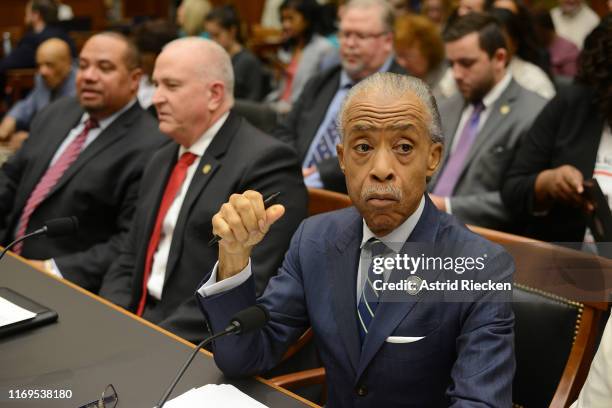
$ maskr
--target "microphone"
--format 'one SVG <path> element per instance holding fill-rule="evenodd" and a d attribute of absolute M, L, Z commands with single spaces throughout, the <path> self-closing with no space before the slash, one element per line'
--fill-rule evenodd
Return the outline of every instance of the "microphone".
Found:
<path fill-rule="evenodd" d="M 158 403 L 154 408 L 162 408 L 177 384 L 182 377 L 194 358 L 201 348 L 216 339 L 229 334 L 235 334 L 239 335 L 259 329 L 266 325 L 270 318 L 269 311 L 260 305 L 254 305 L 243 310 L 237 313 L 231 318 L 228 326 L 222 331 L 205 339 L 200 343 L 196 347 L 182 367 Z"/>
<path fill-rule="evenodd" d="M 58 218 L 47 221 L 44 226 L 13 241 L 0 253 L 0 260 L 8 250 L 18 243 L 28 238 L 39 235 L 46 235 L 51 238 L 52 238 L 74 234 L 78 229 L 78 219 L 74 216 L 68 217 Z"/>

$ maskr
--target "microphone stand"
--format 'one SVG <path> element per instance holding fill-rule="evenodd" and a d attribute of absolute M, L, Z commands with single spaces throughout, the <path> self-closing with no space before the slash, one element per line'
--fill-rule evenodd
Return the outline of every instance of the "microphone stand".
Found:
<path fill-rule="evenodd" d="M 6 247 L 3 250 L 0 254 L 0 259 L 2 259 L 8 250 L 18 243 L 32 236 L 39 235 L 45 233 L 47 228 L 45 227 L 41 228 L 37 230 L 27 234 L 12 242 Z"/>
<path fill-rule="evenodd" d="M 209 343 L 218 338 L 234 332 L 239 332 L 241 328 L 239 325 L 234 324 L 230 324 L 227 328 L 220 332 L 204 340 L 197 345 L 195 349 L 186 361 L 158 403 L 154 408 L 162 408 L 173 391 L 179 380 L 180 380 L 184 373 L 191 363 L 200 349 Z"/>

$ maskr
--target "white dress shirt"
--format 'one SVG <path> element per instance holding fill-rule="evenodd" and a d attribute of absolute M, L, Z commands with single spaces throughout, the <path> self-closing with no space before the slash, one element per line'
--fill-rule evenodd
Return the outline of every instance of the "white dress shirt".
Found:
<path fill-rule="evenodd" d="M 166 269 L 175 227 L 185 198 L 191 182 L 198 167 L 201 158 L 217 133 L 225 122 L 229 114 L 229 111 L 216 121 L 193 145 L 188 148 L 181 146 L 178 153 L 178 159 L 185 153 L 189 152 L 197 156 L 187 171 L 186 177 L 177 195 L 168 210 L 162 224 L 160 240 L 156 251 L 153 256 L 152 267 L 147 286 L 148 293 L 157 300 L 161 300 L 166 274 Z"/>
<path fill-rule="evenodd" d="M 425 203 L 425 199 L 423 196 L 417 208 L 403 223 L 390 233 L 383 237 L 378 237 L 369 229 L 364 219 L 363 224 L 363 235 L 360 248 L 364 251 L 364 244 L 371 238 L 378 238 L 395 253 L 399 252 L 409 237 L 421 217 Z M 251 266 L 250 258 L 247 266 L 239 273 L 231 277 L 217 282 L 218 261 L 214 266 L 213 271 L 208 281 L 198 289 L 198 293 L 204 297 L 214 295 L 234 288 L 245 282 L 252 275 Z M 362 272 L 365 267 L 362 263 L 362 259 L 371 259 L 371 253 L 362 254 L 359 261 L 357 279 L 356 302 L 358 305 L 362 289 L 367 276 L 367 269 Z M 385 279 L 387 279 L 390 271 L 385 270 Z"/>

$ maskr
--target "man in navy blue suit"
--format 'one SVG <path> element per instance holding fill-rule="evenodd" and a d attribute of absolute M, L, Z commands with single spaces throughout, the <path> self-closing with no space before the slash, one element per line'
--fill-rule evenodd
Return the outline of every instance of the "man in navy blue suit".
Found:
<path fill-rule="evenodd" d="M 278 275 L 271 280 L 264 294 L 256 300 L 250 260 L 251 250 L 265 235 L 269 227 L 285 213 L 282 204 L 265 208 L 260 194 L 253 191 L 233 195 L 213 218 L 213 231 L 223 239 L 219 243 L 219 262 L 197 292 L 210 332 L 222 331 L 234 313 L 258 302 L 270 311 L 271 320 L 257 333 L 220 338 L 212 345 L 216 363 L 227 376 L 245 376 L 265 371 L 277 364 L 288 347 L 311 325 L 326 373 L 329 407 L 510 407 L 515 364 L 513 346 L 513 315 L 509 301 L 514 264 L 510 256 L 501 248 L 472 233 L 451 216 L 437 210 L 426 194 L 426 184 L 439 165 L 443 147 L 439 116 L 430 90 L 418 79 L 389 73 L 378 73 L 362 81 L 349 92 L 339 115 L 341 142 L 336 149 L 354 207 L 309 218 L 297 229 Z"/>

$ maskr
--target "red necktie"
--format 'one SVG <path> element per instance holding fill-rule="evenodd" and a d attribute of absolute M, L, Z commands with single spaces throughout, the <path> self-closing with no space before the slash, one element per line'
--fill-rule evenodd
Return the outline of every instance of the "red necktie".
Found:
<path fill-rule="evenodd" d="M 172 172 L 166 186 L 158 212 L 154 228 L 149 241 L 145 263 L 142 286 L 142 293 L 137 310 L 137 315 L 142 316 L 146 304 L 147 290 L 148 282 L 152 267 L 153 258 L 159 244 L 163 222 L 170 207 L 176 198 L 186 177 L 188 169 L 198 157 L 189 151 L 181 155 Z"/>
<path fill-rule="evenodd" d="M 85 123 L 84 128 L 80 134 L 69 144 L 54 164 L 49 167 L 32 192 L 27 201 L 19 221 L 16 237 L 16 239 L 23 237 L 25 234 L 32 214 L 56 184 L 65 172 L 78 157 L 82 150 L 90 130 L 98 127 L 99 125 L 95 119 L 88 119 Z M 13 249 L 15 253 L 20 254 L 23 246 L 23 242 L 19 242 Z"/>

